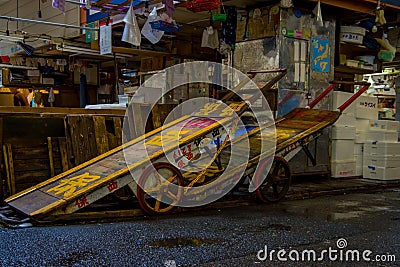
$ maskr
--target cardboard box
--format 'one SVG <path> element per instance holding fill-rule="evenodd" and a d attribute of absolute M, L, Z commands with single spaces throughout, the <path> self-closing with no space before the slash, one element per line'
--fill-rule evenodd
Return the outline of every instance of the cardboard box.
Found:
<path fill-rule="evenodd" d="M 387 142 L 377 141 L 368 141 L 370 142 L 366 142 L 365 141 L 363 154 L 366 155 L 400 155 L 400 143 Z"/>
<path fill-rule="evenodd" d="M 400 155 L 396 156 L 390 155 L 377 155 L 365 154 L 363 157 L 363 165 L 368 167 L 369 166 L 377 167 L 392 168 L 400 168 Z M 400 177 L 400 172 L 399 174 L 399 179 Z"/>
<path fill-rule="evenodd" d="M 354 140 L 356 136 L 356 128 L 353 126 L 334 125 L 331 128 L 331 139 L 334 140 L 341 140 L 339 139 L 346 140 Z"/>
<path fill-rule="evenodd" d="M 333 178 L 352 177 L 356 176 L 356 164 L 355 160 L 350 160 L 348 161 L 332 161 L 331 164 L 331 175 Z"/>
<path fill-rule="evenodd" d="M 375 167 L 371 166 L 364 166 L 363 171 L 363 178 L 369 179 L 386 180 L 396 180 L 400 178 L 400 169 L 399 167 L 395 168 Z"/>
<path fill-rule="evenodd" d="M 354 146 L 355 144 L 354 140 L 332 140 L 331 143 L 331 160 L 334 161 L 343 161 L 354 160 Z"/>
<path fill-rule="evenodd" d="M 46 84 L 53 85 L 54 83 L 54 78 L 42 78 L 42 84 Z"/>

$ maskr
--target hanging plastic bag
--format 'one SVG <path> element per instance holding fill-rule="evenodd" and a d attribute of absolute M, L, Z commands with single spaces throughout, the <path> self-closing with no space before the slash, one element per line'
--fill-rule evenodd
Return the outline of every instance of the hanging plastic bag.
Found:
<path fill-rule="evenodd" d="M 148 18 L 143 27 L 141 33 L 153 44 L 159 42 L 162 37 L 164 33 L 164 31 L 156 30 L 158 29 L 153 29 L 150 24 L 150 23 L 159 19 L 157 15 L 157 11 L 155 6 L 149 15 Z"/>
<path fill-rule="evenodd" d="M 122 37 L 122 41 L 127 42 L 131 44 L 136 46 L 140 46 L 141 40 L 141 36 L 140 31 L 133 8 L 133 6 L 130 6 L 130 7 L 124 18 L 125 25 L 124 30 Z"/>

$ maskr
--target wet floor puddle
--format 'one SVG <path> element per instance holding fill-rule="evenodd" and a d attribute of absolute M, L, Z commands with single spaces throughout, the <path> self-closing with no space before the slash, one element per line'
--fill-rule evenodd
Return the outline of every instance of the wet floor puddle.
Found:
<path fill-rule="evenodd" d="M 169 248 L 188 247 L 196 247 L 206 245 L 219 244 L 223 241 L 219 239 L 212 239 L 208 238 L 204 239 L 192 238 L 164 238 L 166 239 L 162 239 L 149 243 L 150 246 L 154 246 L 161 247 Z"/>

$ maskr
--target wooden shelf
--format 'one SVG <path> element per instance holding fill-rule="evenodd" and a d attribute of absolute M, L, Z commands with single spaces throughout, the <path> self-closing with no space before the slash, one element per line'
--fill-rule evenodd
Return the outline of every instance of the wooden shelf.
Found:
<path fill-rule="evenodd" d="M 362 51 L 378 52 L 379 50 L 372 49 L 367 47 L 367 46 L 359 44 L 351 43 L 342 41 L 341 40 L 340 45 L 349 46 L 354 50 L 355 49 Z"/>
<path fill-rule="evenodd" d="M 34 87 L 32 86 L 40 88 L 41 87 L 51 87 L 66 86 L 64 85 L 47 84 L 27 83 L 13 83 L 9 84 L 4 84 L 1 86 L 6 87 L 17 87 L 21 88 Z"/>
<path fill-rule="evenodd" d="M 374 70 L 365 69 L 361 68 L 345 66 L 341 65 L 337 66 L 335 66 L 335 72 L 345 73 L 352 74 L 367 74 L 374 73 Z"/>

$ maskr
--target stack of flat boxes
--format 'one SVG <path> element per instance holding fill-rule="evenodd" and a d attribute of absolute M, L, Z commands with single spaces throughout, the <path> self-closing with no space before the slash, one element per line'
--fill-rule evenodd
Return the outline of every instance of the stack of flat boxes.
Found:
<path fill-rule="evenodd" d="M 378 120 L 377 98 L 372 96 L 366 96 L 362 95 L 351 105 L 347 108 L 336 123 L 332 127 L 331 139 L 332 149 L 332 162 L 331 160 L 332 177 L 362 176 L 365 178 L 386 180 L 400 178 L 400 144 L 398 141 L 399 121 Z M 353 94 L 342 92 L 333 92 L 332 108 L 337 108 Z M 353 156 L 353 160 L 349 159 Z"/>
<path fill-rule="evenodd" d="M 356 176 L 356 163 L 354 151 L 356 134 L 356 120 L 355 113 L 356 111 L 354 103 L 343 111 L 339 118 L 331 128 L 331 132 L 330 136 L 331 142 L 331 176 L 335 178 L 350 177 Z M 345 92 L 334 91 L 332 99 L 332 109 L 335 110 L 353 95 Z"/>

